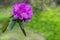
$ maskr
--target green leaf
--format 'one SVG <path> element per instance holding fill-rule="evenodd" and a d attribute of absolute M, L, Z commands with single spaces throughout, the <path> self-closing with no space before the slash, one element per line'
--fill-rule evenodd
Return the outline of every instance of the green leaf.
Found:
<path fill-rule="evenodd" d="M 7 18 L 4 22 L 2 28 L 1 27 L 3 33 L 4 32 L 5 32 L 8 26 L 10 19 L 11 18 Z"/>
<path fill-rule="evenodd" d="M 24 20 L 20 21 L 20 25 L 23 29 L 24 27 Z"/>
<path fill-rule="evenodd" d="M 26 33 L 24 29 L 24 20 L 20 21 L 20 19 L 18 22 L 21 29 L 24 35 L 26 36 Z"/>
<path fill-rule="evenodd" d="M 16 19 L 12 19 L 9 24 L 8 27 L 9 25 L 9 30 L 12 30 L 16 22 Z"/>

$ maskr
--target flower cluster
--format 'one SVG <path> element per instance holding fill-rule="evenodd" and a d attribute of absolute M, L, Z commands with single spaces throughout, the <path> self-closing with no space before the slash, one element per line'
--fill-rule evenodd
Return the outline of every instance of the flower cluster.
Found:
<path fill-rule="evenodd" d="M 22 3 L 20 4 L 18 3 L 14 5 L 13 8 L 13 16 L 16 20 L 18 17 L 18 19 L 26 21 L 30 21 L 32 17 L 33 13 L 32 7 L 28 4 L 26 3 Z"/>

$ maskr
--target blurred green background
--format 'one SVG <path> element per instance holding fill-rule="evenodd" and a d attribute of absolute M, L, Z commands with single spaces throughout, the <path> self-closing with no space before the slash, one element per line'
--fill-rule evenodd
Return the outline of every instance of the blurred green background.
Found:
<path fill-rule="evenodd" d="M 60 0 L 0 0 L 0 28 L 1 28 L 5 20 L 12 15 L 13 11 L 12 13 L 12 7 L 14 4 L 19 2 L 20 3 L 21 3 L 25 1 L 33 7 L 34 14 L 33 15 L 31 22 L 25 24 L 25 30 L 27 34 L 27 37 L 25 37 L 20 29 L 18 24 L 16 22 L 16 24 L 13 30 L 12 31 L 8 30 L 7 29 L 5 33 L 1 33 L 1 29 L 0 32 L 0 40 L 60 40 Z"/>

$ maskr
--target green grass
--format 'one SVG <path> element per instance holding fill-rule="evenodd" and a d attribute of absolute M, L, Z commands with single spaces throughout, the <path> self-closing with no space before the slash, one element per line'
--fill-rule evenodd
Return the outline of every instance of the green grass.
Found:
<path fill-rule="evenodd" d="M 32 21 L 26 24 L 25 27 L 26 28 L 30 28 L 27 30 L 31 29 L 35 32 L 38 33 L 43 33 L 44 35 L 47 39 L 48 40 L 60 40 L 60 7 L 56 7 L 58 8 L 50 8 L 46 11 L 41 12 L 39 11 L 35 11 L 33 17 L 32 16 Z M 5 19 L 11 15 L 8 13 L 13 13 L 11 11 L 11 7 L 9 7 L 5 9 L 1 9 L 4 11 L 1 11 L 0 15 L 0 22 L 3 22 L 1 19 L 4 19 L 5 17 Z M 13 31 L 17 30 L 16 31 L 17 32 L 12 32 L 13 34 L 16 33 L 17 34 L 18 32 L 17 31 L 18 28 L 17 25 Z M 9 16 L 4 16 L 7 15 Z M 17 35 L 18 36 L 20 34 Z M 6 34 L 5 33 L 5 35 L 6 35 Z"/>
<path fill-rule="evenodd" d="M 60 30 L 59 32 L 60 28 L 60 10 L 59 12 L 60 9 L 58 8 L 53 8 L 51 9 L 47 9 L 49 10 L 42 12 L 38 12 L 40 11 L 35 12 L 31 22 L 26 25 L 28 26 L 33 29 L 34 29 L 34 31 L 42 32 L 44 35 L 45 33 L 45 35 L 47 38 L 47 40 L 60 40 L 59 36 L 60 38 Z"/>

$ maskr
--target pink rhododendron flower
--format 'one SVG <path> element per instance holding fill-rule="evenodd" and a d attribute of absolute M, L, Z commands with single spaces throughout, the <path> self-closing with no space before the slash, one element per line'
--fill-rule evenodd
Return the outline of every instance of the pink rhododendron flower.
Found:
<path fill-rule="evenodd" d="M 31 20 L 33 13 L 32 7 L 28 4 L 26 3 L 22 3 L 20 4 L 18 3 L 14 5 L 13 8 L 13 16 L 15 19 L 19 18 L 20 20 L 29 21 Z"/>

